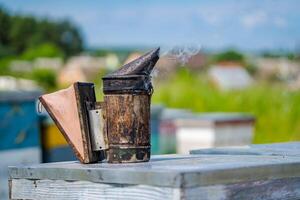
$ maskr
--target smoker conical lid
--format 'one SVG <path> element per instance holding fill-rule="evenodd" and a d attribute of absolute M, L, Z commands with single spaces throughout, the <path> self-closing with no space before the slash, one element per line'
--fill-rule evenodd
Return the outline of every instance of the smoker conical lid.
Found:
<path fill-rule="evenodd" d="M 118 93 L 131 93 L 140 94 L 142 93 L 151 94 L 152 90 L 151 78 L 150 74 L 159 58 L 159 52 L 160 48 L 157 48 L 143 55 L 131 62 L 123 66 L 118 70 L 102 78 L 103 82 L 103 91 L 105 94 Z"/>
<path fill-rule="evenodd" d="M 160 48 L 156 48 L 156 49 L 150 51 L 129 63 L 123 66 L 118 70 L 104 77 L 114 77 L 130 75 L 150 75 L 150 74 L 159 58 L 159 54 Z"/>

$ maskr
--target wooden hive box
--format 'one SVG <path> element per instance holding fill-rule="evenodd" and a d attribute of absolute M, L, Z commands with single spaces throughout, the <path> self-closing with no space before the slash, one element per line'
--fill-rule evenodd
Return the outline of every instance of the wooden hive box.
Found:
<path fill-rule="evenodd" d="M 161 123 L 161 128 L 160 148 L 163 153 L 171 153 L 173 148 L 173 153 L 188 154 L 190 149 L 205 148 L 228 146 L 238 146 L 251 144 L 254 128 L 255 119 L 253 116 L 243 113 L 201 113 L 203 114 L 169 119 L 163 119 Z"/>
<path fill-rule="evenodd" d="M 39 117 L 36 111 L 36 98 L 40 95 L 41 91 L 1 91 L 0 94 L 0 199 L 7 199 L 8 193 L 7 177 L 8 179 L 7 168 L 9 165 L 38 163 L 41 162 L 41 153 L 40 142 Z"/>
<path fill-rule="evenodd" d="M 267 155 L 238 154 L 236 155 L 224 154 L 176 155 L 154 156 L 151 161 L 146 163 L 124 164 L 115 164 L 101 163 L 84 165 L 77 162 L 66 162 L 10 167 L 9 170 L 10 199 L 17 199 L 132 199 L 202 199 L 206 200 L 243 199 L 300 199 L 300 156 L 295 152 L 299 152 L 300 143 L 287 145 L 280 153 Z M 293 145 L 293 149 L 288 147 Z"/>

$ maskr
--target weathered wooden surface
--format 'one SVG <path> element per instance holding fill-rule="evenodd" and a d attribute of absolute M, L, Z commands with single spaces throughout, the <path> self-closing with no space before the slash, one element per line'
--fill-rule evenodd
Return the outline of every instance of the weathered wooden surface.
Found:
<path fill-rule="evenodd" d="M 207 186 L 188 188 L 182 188 L 161 187 L 145 185 L 106 184 L 96 183 L 85 181 L 44 180 L 12 179 L 11 184 L 13 192 L 11 198 L 14 199 L 41 199 L 45 200 L 70 199 L 98 199 L 125 199 L 132 200 L 136 199 L 140 200 L 147 199 L 157 200 L 166 199 L 199 199 L 204 200 L 215 199 L 230 200 L 275 199 L 297 199 L 300 195 L 300 178 L 292 178 L 288 179 L 265 180 L 250 182 L 245 182 L 237 184 Z"/>
<path fill-rule="evenodd" d="M 174 196 L 173 193 L 174 192 L 172 188 L 157 187 L 145 185 L 135 185 L 113 184 L 99 184 L 86 181 L 77 181 L 73 182 L 60 180 L 37 180 L 19 179 L 15 179 L 11 181 L 11 186 L 13 191 L 11 198 L 14 199 L 44 199 L 42 200 L 51 199 L 51 200 L 58 199 L 88 199 L 92 200 L 93 199 L 97 200 L 102 199 L 126 199 L 130 200 L 157 199 L 169 199 Z"/>
<path fill-rule="evenodd" d="M 257 145 L 253 145 L 238 147 L 229 147 L 219 148 L 199 149 L 191 150 L 190 153 L 193 154 L 199 154 L 203 155 L 207 154 L 224 155 L 264 155 L 273 156 L 271 155 L 278 156 L 296 156 L 300 157 L 300 142 L 290 142 L 286 143 L 264 144 Z"/>
<path fill-rule="evenodd" d="M 29 147 L 25 148 L 13 149 L 2 151 L 0 151 L 0 200 L 7 200 L 8 198 L 8 192 L 9 190 L 7 181 L 8 179 L 8 166 L 20 164 L 27 164 L 40 163 L 41 161 L 41 149 L 37 147 Z"/>
<path fill-rule="evenodd" d="M 147 163 L 125 164 L 117 164 L 101 163 L 84 165 L 74 161 L 68 162 L 54 163 L 33 165 L 27 166 L 25 165 L 9 168 L 10 178 L 45 179 L 67 180 L 72 181 L 82 180 L 103 183 L 134 184 L 145 184 L 158 186 L 175 187 L 192 187 L 217 184 L 237 183 L 238 182 L 291 177 L 296 177 L 300 176 L 300 157 L 266 156 L 245 156 L 217 155 L 213 156 L 209 155 L 196 155 L 192 156 L 188 155 L 186 156 L 156 156 Z"/>
<path fill-rule="evenodd" d="M 300 156 L 293 155 L 217 155 L 175 155 L 155 156 L 147 163 L 115 164 L 101 163 L 85 165 L 75 162 L 54 163 L 24 166 L 10 167 L 9 171 L 10 177 L 10 189 L 12 199 L 216 199 L 220 200 L 229 199 L 300 199 Z M 294 152 L 299 151 L 299 148 L 291 148 Z M 295 143 L 291 146 L 295 147 Z"/>

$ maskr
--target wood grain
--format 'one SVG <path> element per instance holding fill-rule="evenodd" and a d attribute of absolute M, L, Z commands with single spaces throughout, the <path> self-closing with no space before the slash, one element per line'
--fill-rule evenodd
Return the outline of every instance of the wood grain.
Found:
<path fill-rule="evenodd" d="M 289 179 L 266 180 L 246 182 L 242 183 L 225 185 L 216 185 L 200 187 L 186 188 L 180 188 L 160 187 L 145 185 L 108 184 L 95 183 L 86 181 L 43 180 L 15 179 L 10 181 L 11 193 L 10 199 L 27 199 L 38 200 L 42 199 L 49 200 L 58 200 L 62 199 L 66 200 L 83 199 L 95 200 L 102 199 L 127 199 L 133 200 L 137 199 L 141 200 L 152 199 L 150 200 L 167 199 L 208 200 L 263 200 L 270 199 L 275 200 L 300 199 L 300 178 L 287 178 Z"/>
<path fill-rule="evenodd" d="M 152 200 L 169 199 L 174 199 L 173 190 L 172 188 L 163 188 L 144 185 L 133 185 L 111 184 L 105 184 L 95 183 L 84 181 L 78 181 L 70 182 L 72 181 L 54 180 L 39 180 L 17 179 L 13 179 L 11 182 L 11 199 L 15 199 L 50 200 L 69 200 L 80 199 L 85 200 L 87 199 L 92 200 L 107 199 L 111 200 L 118 199 L 139 200 L 154 199 Z"/>

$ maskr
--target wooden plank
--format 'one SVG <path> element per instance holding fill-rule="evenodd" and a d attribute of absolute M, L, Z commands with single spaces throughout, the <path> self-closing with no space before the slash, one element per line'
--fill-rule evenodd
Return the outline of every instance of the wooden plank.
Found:
<path fill-rule="evenodd" d="M 118 164 L 100 163 L 85 165 L 75 162 L 51 163 L 13 167 L 9 168 L 10 192 L 12 199 L 117 199 L 191 199 L 214 200 L 227 200 L 252 199 L 256 200 L 273 199 L 300 199 L 300 157 L 292 153 L 291 156 L 287 155 L 194 155 L 174 155 L 154 156 L 148 163 L 124 164 Z M 277 145 L 274 149 L 288 149 L 288 146 Z M 297 151 L 298 145 L 293 144 L 290 149 Z M 266 148 L 264 145 L 258 148 Z"/>
<path fill-rule="evenodd" d="M 289 142 L 285 143 L 263 144 L 246 146 L 236 147 L 221 147 L 217 148 L 199 149 L 195 149 L 190 151 L 190 154 L 209 155 L 247 155 L 268 156 L 293 156 L 300 157 L 300 142 Z"/>
<path fill-rule="evenodd" d="M 107 199 L 112 200 L 117 199 L 140 200 L 152 199 L 153 200 L 170 199 L 174 199 L 174 191 L 179 190 L 170 188 L 149 186 L 145 185 L 135 185 L 113 184 L 102 184 L 85 181 L 74 181 L 52 180 L 39 180 L 17 179 L 13 179 L 11 182 L 11 199 L 15 199 L 50 200 L 62 200 L 87 199 L 92 200 Z"/>
<path fill-rule="evenodd" d="M 264 180 L 225 185 L 216 185 L 201 187 L 187 188 L 181 192 L 181 198 L 186 199 L 217 200 L 285 200 L 300 199 L 300 178 L 287 178 L 289 179 Z"/>
<path fill-rule="evenodd" d="M 252 181 L 266 179 L 276 179 L 290 177 L 300 177 L 300 157 L 276 156 L 230 155 L 188 155 L 184 156 L 180 155 L 170 155 L 168 156 L 153 156 L 150 162 L 131 164 L 120 164 L 98 163 L 88 165 L 84 165 L 77 162 L 69 162 L 42 164 L 26 166 L 10 167 L 9 172 L 11 178 L 44 179 L 69 180 L 83 180 L 102 183 L 135 184 L 144 184 L 156 186 L 160 186 L 177 187 L 182 186 L 189 187 L 235 183 L 247 181 Z"/>
<path fill-rule="evenodd" d="M 25 148 L 13 149 L 4 151 L 0 151 L 0 200 L 4 200 L 8 199 L 8 182 L 7 184 L 8 176 L 8 166 L 22 164 L 27 164 L 40 163 L 41 159 L 41 149 L 37 147 L 33 147 L 29 148 Z"/>
<path fill-rule="evenodd" d="M 288 179 L 264 180 L 249 182 L 245 182 L 237 184 L 221 185 L 216 185 L 200 187 L 186 188 L 154 187 L 156 186 L 140 185 L 112 184 L 104 184 L 85 181 L 78 181 L 48 180 L 13 179 L 11 182 L 11 199 L 33 199 L 58 200 L 62 199 L 66 200 L 73 199 L 98 199 L 128 199 L 133 200 L 137 199 L 141 200 L 152 199 L 181 199 L 220 200 L 258 200 L 273 199 L 277 200 L 292 199 L 300 199 L 300 178 L 290 178 Z"/>

